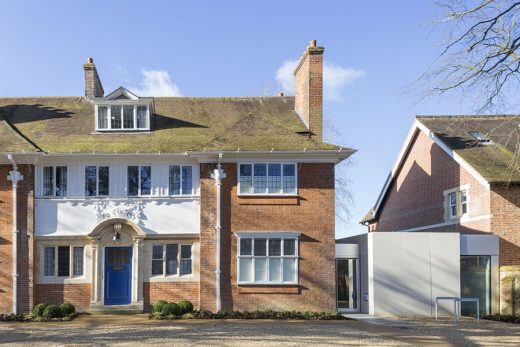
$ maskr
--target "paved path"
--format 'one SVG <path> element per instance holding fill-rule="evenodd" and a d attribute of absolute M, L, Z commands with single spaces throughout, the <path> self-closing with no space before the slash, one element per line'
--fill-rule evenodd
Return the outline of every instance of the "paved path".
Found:
<path fill-rule="evenodd" d="M 313 321 L 235 320 L 198 320 L 150 321 L 145 315 L 119 316 L 81 316 L 72 322 L 54 323 L 0 323 L 0 344 L 11 345 L 51 346 L 66 345 L 89 345 L 102 346 L 107 345 L 130 346 L 150 345 L 161 346 L 165 345 L 186 346 L 238 346 L 242 347 L 253 346 L 340 346 L 344 345 L 367 346 L 404 346 L 403 342 L 380 336 L 375 333 L 358 330 L 352 326 L 353 321 Z"/>

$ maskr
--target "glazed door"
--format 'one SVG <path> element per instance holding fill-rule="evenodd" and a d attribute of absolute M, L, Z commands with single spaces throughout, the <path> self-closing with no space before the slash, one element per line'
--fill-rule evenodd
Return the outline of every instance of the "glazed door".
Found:
<path fill-rule="evenodd" d="M 354 258 L 348 259 L 336 259 L 337 291 L 337 307 L 339 311 L 355 312 L 359 312 L 359 294 L 358 263 L 358 259 Z"/>
<path fill-rule="evenodd" d="M 131 303 L 131 285 L 132 267 L 131 263 L 132 255 L 132 247 L 107 247 L 105 250 L 105 271 L 104 294 L 104 301 L 105 305 L 122 305 Z"/>

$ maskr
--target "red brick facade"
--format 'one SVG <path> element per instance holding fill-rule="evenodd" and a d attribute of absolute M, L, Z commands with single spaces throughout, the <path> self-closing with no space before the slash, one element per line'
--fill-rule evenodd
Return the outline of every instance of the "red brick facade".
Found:
<path fill-rule="evenodd" d="M 240 197 L 237 193 L 237 168 L 235 164 L 224 164 L 223 168 L 227 176 L 222 182 L 222 209 L 221 288 L 222 310 L 249 310 L 260 309 L 335 311 L 335 241 L 334 218 L 334 164 L 298 164 L 298 197 Z M 297 231 L 302 233 L 299 243 L 299 285 L 294 287 L 260 286 L 237 286 L 237 239 L 233 233 L 241 232 L 268 231 Z M 215 165 L 203 164 L 201 170 L 201 256 L 201 269 L 200 302 L 201 308 L 215 310 L 215 183 L 209 176 Z"/>
<path fill-rule="evenodd" d="M 18 182 L 17 195 L 17 224 L 18 229 L 17 258 L 18 277 L 17 300 L 18 311 L 23 312 L 30 310 L 34 303 L 34 295 L 33 291 L 34 279 L 33 265 L 34 255 L 34 181 L 34 165 L 19 165 L 19 170 L 25 179 Z M 12 213 L 13 202 L 12 182 L 6 179 L 12 169 L 12 165 L 0 165 L 0 281 L 0 312 L 12 312 L 13 289 L 12 274 L 13 259 L 12 248 L 13 237 L 12 228 L 13 224 Z"/>
<path fill-rule="evenodd" d="M 36 284 L 35 289 L 35 304 L 41 303 L 54 304 L 61 304 L 65 302 L 73 304 L 77 311 L 88 311 L 90 307 L 91 295 L 91 284 Z"/>
<path fill-rule="evenodd" d="M 177 302 L 181 300 L 188 300 L 193 304 L 195 308 L 199 307 L 199 282 L 157 282 L 153 283 L 147 282 L 143 282 L 144 306 L 145 311 L 150 311 L 153 304 L 159 300 L 165 300 L 169 302 Z"/>

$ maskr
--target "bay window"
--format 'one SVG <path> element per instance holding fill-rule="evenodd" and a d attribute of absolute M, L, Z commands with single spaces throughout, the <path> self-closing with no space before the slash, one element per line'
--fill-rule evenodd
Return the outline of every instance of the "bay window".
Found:
<path fill-rule="evenodd" d="M 152 246 L 152 267 L 151 272 L 152 276 L 180 276 L 192 274 L 192 244 L 157 244 Z"/>
<path fill-rule="evenodd" d="M 246 164 L 239 164 L 239 171 L 238 169 L 239 178 L 238 182 L 239 186 L 239 194 L 277 195 L 287 195 L 296 194 L 297 185 L 296 170 L 296 163 L 248 163 Z"/>
<path fill-rule="evenodd" d="M 43 268 L 43 273 L 45 277 L 63 277 L 67 278 L 74 277 L 81 277 L 84 273 L 84 247 L 60 246 L 45 246 L 43 254 L 44 261 Z"/>
<path fill-rule="evenodd" d="M 457 219 L 467 215 L 468 211 L 468 187 L 462 187 L 449 190 L 444 192 L 445 198 L 446 213 L 447 219 Z"/>
<path fill-rule="evenodd" d="M 245 233 L 238 235 L 238 284 L 298 284 L 298 234 L 279 234 L 275 233 L 258 235 Z"/>
<path fill-rule="evenodd" d="M 43 192 L 43 196 L 52 197 L 62 197 L 67 196 L 67 166 L 43 166 L 43 180 L 42 184 Z"/>
<path fill-rule="evenodd" d="M 96 118 L 96 129 L 100 131 L 119 130 L 149 130 L 150 106 L 149 104 L 143 105 L 125 102 L 126 103 L 121 103 L 99 104 L 95 106 Z"/>

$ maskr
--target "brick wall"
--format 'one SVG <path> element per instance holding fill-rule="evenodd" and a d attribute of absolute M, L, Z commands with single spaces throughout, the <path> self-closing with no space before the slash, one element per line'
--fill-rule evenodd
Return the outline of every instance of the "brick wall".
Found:
<path fill-rule="evenodd" d="M 282 197 L 238 197 L 237 192 L 236 164 L 224 164 L 223 168 L 227 175 L 222 184 L 221 287 L 222 309 L 227 310 L 241 310 L 268 309 L 333 311 L 335 307 L 335 241 L 334 218 L 334 164 L 298 164 L 298 180 L 299 196 L 290 198 Z M 296 287 L 252 287 L 238 286 L 236 268 L 237 240 L 233 233 L 240 231 L 297 231 L 302 233 L 299 245 L 300 249 L 299 276 L 300 285 Z M 200 304 L 203 309 L 215 310 L 215 183 L 209 176 L 215 165 L 201 164 L 201 263 Z"/>
<path fill-rule="evenodd" d="M 379 217 L 375 231 L 396 231 L 423 226 L 445 223 L 445 202 L 444 191 L 464 185 L 469 184 L 469 218 L 488 215 L 490 210 L 489 199 L 489 191 L 478 181 L 447 154 L 425 134 L 419 131 L 412 140 L 411 148 L 407 154 L 402 166 L 398 172 L 383 204 L 380 208 Z M 451 226 L 443 227 L 447 231 L 457 231 L 469 233 L 490 232 L 490 219 L 484 219 Z"/>
<path fill-rule="evenodd" d="M 500 236 L 500 265 L 520 265 L 520 187 L 508 185 L 492 185 L 491 194 L 491 211 L 493 215 L 491 222 L 491 229 L 493 233 Z"/>
<path fill-rule="evenodd" d="M 18 245 L 17 249 L 18 257 L 18 282 L 17 299 L 19 312 L 26 312 L 31 310 L 34 303 L 33 291 L 34 279 L 33 265 L 34 255 L 34 206 L 33 202 L 34 186 L 34 165 L 19 165 L 19 170 L 25 178 L 18 183 L 17 205 L 18 239 Z M 12 165 L 0 165 L 0 312 L 12 312 L 12 302 L 13 298 L 12 287 L 12 243 L 13 239 L 12 228 L 13 223 L 12 216 L 12 181 L 6 180 Z"/>
<path fill-rule="evenodd" d="M 150 311 L 153 304 L 159 300 L 165 300 L 169 302 L 177 302 L 181 300 L 188 300 L 193 304 L 195 308 L 199 307 L 199 282 L 144 282 L 143 285 L 144 307 L 145 311 Z"/>
<path fill-rule="evenodd" d="M 74 305 L 77 311 L 81 312 L 84 311 L 88 311 L 90 307 L 91 297 L 91 284 L 35 284 L 35 304 L 41 303 L 54 304 L 58 305 L 64 303 L 70 303 Z"/>

